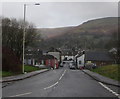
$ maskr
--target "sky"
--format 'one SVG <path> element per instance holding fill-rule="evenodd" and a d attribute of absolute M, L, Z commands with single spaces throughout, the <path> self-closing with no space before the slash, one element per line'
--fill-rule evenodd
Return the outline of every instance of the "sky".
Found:
<path fill-rule="evenodd" d="M 39 28 L 52 28 L 61 27 L 76 26 L 81 24 L 89 20 L 106 17 L 117 17 L 118 15 L 118 3 L 116 2 L 39 2 L 40 4 L 39 6 L 33 5 L 36 3 L 34 2 L 2 2 L 2 16 L 12 18 L 23 19 L 23 5 L 26 4 L 27 4 L 26 15 L 26 20 L 31 23 L 34 23 L 35 26 Z"/>

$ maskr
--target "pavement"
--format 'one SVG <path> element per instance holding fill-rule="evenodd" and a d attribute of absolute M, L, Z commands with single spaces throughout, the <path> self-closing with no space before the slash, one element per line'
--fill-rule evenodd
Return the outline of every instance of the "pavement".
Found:
<path fill-rule="evenodd" d="M 28 73 L 22 74 L 15 76 L 3 77 L 1 81 L 0 80 L 0 84 L 2 82 L 9 82 L 21 80 L 34 76 L 47 71 L 50 69 L 44 69 L 42 70 L 35 71 Z"/>
<path fill-rule="evenodd" d="M 108 78 L 96 73 L 89 70 L 84 69 L 83 72 L 90 76 L 94 79 L 100 82 L 111 85 L 120 87 L 120 82 L 112 79 Z"/>
<path fill-rule="evenodd" d="M 95 80 L 89 76 L 84 72 L 81 70 L 73 70 L 66 66 L 67 67 L 62 67 L 58 69 L 47 71 L 49 72 L 42 73 L 30 78 L 18 81 L 11 82 L 9 85 L 3 88 L 2 89 L 2 95 L 3 99 L 5 97 L 114 97 L 114 98 L 119 96 L 117 89 L 118 89 L 116 86 L 116 90 L 112 89 L 112 85 L 111 88 L 111 89 L 107 87 L 108 86 L 104 84 Z"/>

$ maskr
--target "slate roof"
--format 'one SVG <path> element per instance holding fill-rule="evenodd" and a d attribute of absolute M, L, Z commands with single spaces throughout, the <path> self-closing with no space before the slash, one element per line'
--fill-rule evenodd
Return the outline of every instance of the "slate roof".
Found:
<path fill-rule="evenodd" d="M 26 49 L 25 52 L 25 58 L 28 59 L 33 58 L 37 58 L 43 55 L 43 54 L 42 50 L 34 49 Z"/>
<path fill-rule="evenodd" d="M 78 52 L 77 51 L 67 50 L 63 50 L 62 53 L 62 55 L 66 56 L 65 55 L 71 56 L 75 56 Z"/>
<path fill-rule="evenodd" d="M 89 51 L 85 52 L 85 60 L 88 61 L 113 61 L 113 59 L 110 53 L 108 52 L 102 52 L 98 51 L 100 52 L 94 51 Z"/>
<path fill-rule="evenodd" d="M 30 54 L 28 55 L 26 55 L 25 58 L 28 59 L 32 59 L 30 58 L 42 60 L 51 59 L 58 59 L 52 55 L 36 55 L 38 56 Z"/>
<path fill-rule="evenodd" d="M 51 48 L 51 49 L 47 51 L 47 53 L 50 52 L 57 52 L 61 53 L 61 51 L 57 49 L 53 48 Z"/>
<path fill-rule="evenodd" d="M 58 59 L 52 55 L 43 55 L 38 58 L 40 60 L 53 59 Z"/>

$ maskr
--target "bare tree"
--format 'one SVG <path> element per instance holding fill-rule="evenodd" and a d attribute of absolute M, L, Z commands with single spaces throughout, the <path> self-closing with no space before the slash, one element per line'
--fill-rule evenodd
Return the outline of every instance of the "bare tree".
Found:
<path fill-rule="evenodd" d="M 13 51 L 11 52 L 15 54 L 13 55 L 16 55 L 20 62 L 21 60 L 22 62 L 22 58 L 23 42 L 23 28 L 24 24 L 23 25 L 23 20 L 19 20 L 19 21 L 13 18 L 13 19 L 6 18 L 2 18 L 2 47 L 9 49 L 11 50 L 9 51 Z M 25 24 L 26 24 L 25 27 L 26 25 L 25 29 L 26 27 L 25 36 L 25 47 L 29 46 L 35 43 L 36 43 L 37 34 L 36 29 L 35 29 L 33 24 L 29 24 L 27 21 Z M 4 56 L 7 54 L 5 53 L 3 53 Z M 6 57 L 4 57 L 4 58 L 8 58 Z"/>

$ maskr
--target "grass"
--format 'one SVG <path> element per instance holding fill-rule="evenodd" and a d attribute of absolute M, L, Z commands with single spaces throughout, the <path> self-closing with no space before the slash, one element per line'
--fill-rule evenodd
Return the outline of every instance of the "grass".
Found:
<path fill-rule="evenodd" d="M 109 65 L 105 66 L 99 67 L 95 69 L 90 70 L 104 76 L 108 77 L 115 80 L 120 81 L 120 75 L 119 71 L 120 69 L 120 65 Z"/>
<path fill-rule="evenodd" d="M 25 64 L 25 69 L 24 67 L 25 72 L 30 72 L 38 70 L 41 70 L 41 68 L 32 66 L 26 66 Z"/>
<path fill-rule="evenodd" d="M 15 73 L 7 71 L 0 71 L 0 76 L 4 77 L 16 75 L 19 73 Z"/>
<path fill-rule="evenodd" d="M 5 77 L 12 76 L 20 74 L 21 73 L 17 73 L 6 71 L 0 71 L 0 76 Z M 25 65 L 24 70 L 26 72 L 30 72 L 38 70 L 41 70 L 41 68 L 32 66 L 29 66 Z"/>

